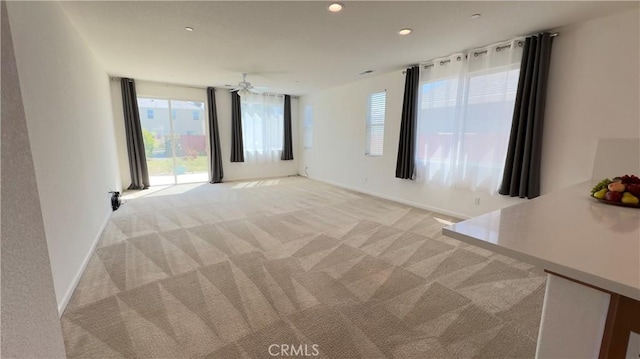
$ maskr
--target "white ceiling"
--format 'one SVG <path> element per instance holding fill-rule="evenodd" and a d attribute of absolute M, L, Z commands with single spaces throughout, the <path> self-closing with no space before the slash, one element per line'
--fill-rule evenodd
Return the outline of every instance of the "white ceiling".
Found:
<path fill-rule="evenodd" d="M 638 2 L 535 1 L 531 2 L 385 1 L 344 1 L 345 9 L 338 14 L 327 11 L 328 1 L 170 1 L 162 2 L 140 1 L 82 1 L 78 2 L 62 1 L 61 5 L 106 69 L 111 75 L 154 81 L 199 86 L 220 86 L 240 82 L 242 72 L 249 72 L 248 80 L 255 86 L 267 86 L 271 92 L 301 95 L 382 73 L 400 69 L 419 62 L 522 35 L 547 30 L 636 7 Z M 403 27 L 414 28 L 413 34 L 403 37 L 396 33 Z M 469 19 L 473 13 L 482 13 L 481 19 Z M 375 70 L 371 75 L 357 75 L 364 70 Z M 185 26 L 193 27 L 195 32 L 184 31 Z"/>

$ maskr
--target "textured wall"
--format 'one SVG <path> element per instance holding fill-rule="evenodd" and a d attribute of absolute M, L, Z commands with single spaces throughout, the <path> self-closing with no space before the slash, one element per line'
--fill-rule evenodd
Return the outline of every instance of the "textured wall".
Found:
<path fill-rule="evenodd" d="M 5 1 L 2 5 L 1 38 L 2 59 L 1 78 L 1 185 L 1 285 L 1 356 L 7 358 L 59 358 L 66 357 L 57 309 L 47 246 L 26 122 Z"/>
<path fill-rule="evenodd" d="M 109 79 L 103 67 L 68 18 L 57 1 L 15 1 L 7 3 L 24 106 L 38 188 L 58 305 L 60 309 L 64 307 L 103 228 L 112 211 L 108 192 L 117 189 L 119 175 L 110 100 Z"/>

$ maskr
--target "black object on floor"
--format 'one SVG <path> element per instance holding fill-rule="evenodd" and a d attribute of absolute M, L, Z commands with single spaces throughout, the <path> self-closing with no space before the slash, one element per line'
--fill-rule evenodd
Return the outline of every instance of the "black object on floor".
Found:
<path fill-rule="evenodd" d="M 108 193 L 110 193 L 112 194 L 111 199 L 111 203 L 113 211 L 117 210 L 120 206 L 121 205 L 120 192 L 116 191 L 112 191 Z"/>

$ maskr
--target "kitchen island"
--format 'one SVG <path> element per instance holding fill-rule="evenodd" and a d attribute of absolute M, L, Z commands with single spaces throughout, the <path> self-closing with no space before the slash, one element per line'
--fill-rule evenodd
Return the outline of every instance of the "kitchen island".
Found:
<path fill-rule="evenodd" d="M 454 224 L 443 229 L 444 235 L 541 267 L 548 275 L 536 356 L 540 358 L 596 358 L 639 357 L 640 351 L 640 302 L 640 209 L 615 206 L 599 202 L 589 196 L 590 190 L 597 181 L 587 181 L 568 188 L 541 196 L 535 199 Z"/>

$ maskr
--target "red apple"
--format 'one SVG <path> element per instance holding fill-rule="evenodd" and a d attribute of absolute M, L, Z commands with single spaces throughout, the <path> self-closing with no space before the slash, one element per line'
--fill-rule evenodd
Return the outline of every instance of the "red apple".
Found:
<path fill-rule="evenodd" d="M 640 184 L 634 183 L 629 183 L 628 185 L 627 183 L 626 189 L 627 191 L 636 196 L 640 196 Z"/>
<path fill-rule="evenodd" d="M 622 198 L 622 192 L 612 191 L 610 191 L 605 194 L 605 200 L 615 202 L 620 202 Z"/>

